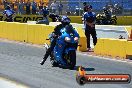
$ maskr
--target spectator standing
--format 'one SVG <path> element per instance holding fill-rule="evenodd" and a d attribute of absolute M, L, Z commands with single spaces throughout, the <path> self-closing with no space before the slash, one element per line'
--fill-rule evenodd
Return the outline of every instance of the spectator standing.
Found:
<path fill-rule="evenodd" d="M 83 8 L 84 12 L 88 12 L 86 10 L 88 5 L 87 4 L 85 1 L 83 4 Z"/>
<path fill-rule="evenodd" d="M 49 12 L 46 6 L 44 6 L 44 7 L 41 11 L 44 18 L 48 18 L 47 17 L 49 13 Z"/>
<path fill-rule="evenodd" d="M 30 0 L 28 0 L 26 4 L 25 3 L 26 7 L 26 14 L 28 14 L 29 16 L 30 12 L 30 7 L 31 5 Z"/>
<path fill-rule="evenodd" d="M 18 3 L 18 14 L 21 14 L 19 15 L 24 14 L 24 6 L 25 4 L 23 0 L 20 0 Z"/>
<path fill-rule="evenodd" d="M 39 14 L 42 14 L 41 11 L 43 8 L 44 2 L 41 0 L 40 0 L 38 5 L 39 9 Z"/>
<path fill-rule="evenodd" d="M 11 7 L 14 11 L 15 2 L 17 1 L 13 0 L 12 1 L 10 4 Z"/>
<path fill-rule="evenodd" d="M 52 13 L 56 14 L 57 6 L 56 0 L 53 1 L 55 2 L 52 3 L 50 7 L 51 7 L 52 11 Z"/>
<path fill-rule="evenodd" d="M 36 14 L 37 8 L 37 4 L 35 0 L 33 0 L 32 4 L 31 2 L 32 8 L 32 14 Z"/>
<path fill-rule="evenodd" d="M 63 3 L 62 5 L 61 0 L 58 6 L 59 15 L 62 15 Z"/>
<path fill-rule="evenodd" d="M 6 8 L 9 4 L 10 3 L 6 0 L 3 1 L 4 7 L 5 10 Z"/>
<path fill-rule="evenodd" d="M 84 15 L 86 11 L 87 13 L 87 9 L 89 5 L 88 6 L 87 2 L 84 2 L 83 5 L 83 11 L 82 20 L 84 25 Z M 85 24 L 84 27 L 85 29 Z"/>
<path fill-rule="evenodd" d="M 87 48 L 89 52 L 91 50 L 90 43 L 90 34 L 92 36 L 93 40 L 94 47 L 96 45 L 97 41 L 96 32 L 95 28 L 95 24 L 96 16 L 94 12 L 92 12 L 92 7 L 93 6 L 89 5 L 86 10 L 88 12 L 85 12 L 83 17 L 84 19 L 85 30 L 85 34 L 87 39 Z"/>

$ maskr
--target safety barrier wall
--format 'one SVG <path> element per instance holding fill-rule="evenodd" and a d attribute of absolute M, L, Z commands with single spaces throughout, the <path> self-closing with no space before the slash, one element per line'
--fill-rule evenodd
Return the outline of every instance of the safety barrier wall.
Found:
<path fill-rule="evenodd" d="M 123 39 L 110 39 L 106 38 L 108 39 L 104 38 L 100 38 L 102 39 L 98 39 L 97 45 L 95 46 L 94 51 L 96 54 L 104 56 L 111 56 L 115 58 L 115 57 L 126 58 L 128 57 L 126 56 L 132 56 L 132 41 L 130 41 Z"/>
<path fill-rule="evenodd" d="M 21 22 L 34 21 L 42 20 L 44 18 L 40 15 L 15 15 L 14 17 L 14 21 L 17 22 Z M 117 16 L 117 25 L 132 25 L 132 16 Z M 71 18 L 71 22 L 74 23 L 78 23 L 82 24 L 82 21 L 81 16 L 68 16 Z M 5 18 L 1 13 L 0 15 L 0 21 L 4 21 L 5 19 Z M 50 21 L 52 20 L 50 19 L 49 19 Z"/>
<path fill-rule="evenodd" d="M 10 40 L 14 40 L 17 41 L 30 43 L 35 44 L 41 44 L 48 43 L 49 45 L 49 41 L 45 40 L 47 39 L 49 34 L 53 31 L 54 27 L 54 26 L 39 24 L 30 24 L 22 23 L 12 22 L 8 22 L 0 21 L 0 36 L 1 38 L 5 38 Z M 78 32 L 80 36 L 80 40 L 79 44 L 82 46 L 77 49 L 80 51 L 85 51 L 86 49 L 86 38 L 84 34 L 84 33 L 81 28 L 76 28 L 76 29 Z"/>
<path fill-rule="evenodd" d="M 38 24 L 30 24 L 22 23 L 12 22 L 8 22 L 8 23 L 3 21 L 3 23 L 1 20 L 0 25 L 0 36 L 1 38 L 5 38 L 11 40 L 19 41 L 24 42 L 36 44 L 43 44 L 47 42 L 46 39 L 47 37 L 48 39 L 48 34 L 52 32 L 54 28 L 53 26 L 49 26 Z"/>
<path fill-rule="evenodd" d="M 54 27 L 55 26 L 51 26 L 39 24 L 29 24 L 23 23 L 11 22 L 7 22 L 9 23 L 2 21 L 0 21 L 0 36 L 1 38 L 5 38 L 11 40 L 19 41 L 24 42 L 35 44 L 41 44 L 48 43 L 50 42 L 45 40 L 48 38 L 48 34 L 49 34 L 53 31 Z M 95 46 L 94 51 L 96 54 L 105 55 L 111 55 L 112 57 L 116 57 L 118 56 L 122 58 L 126 58 L 127 56 L 132 55 L 132 41 L 130 41 L 122 39 L 110 39 L 106 38 L 108 39 L 98 39 L 97 45 Z M 82 26 L 78 26 L 76 29 L 78 32 L 80 36 L 80 40 L 79 45 L 81 45 L 81 47 L 78 47 L 78 50 L 81 51 L 85 51 L 86 49 L 86 38 L 84 33 L 82 29 Z M 72 24 L 75 25 L 76 27 L 76 24 Z M 128 28 L 130 28 L 129 26 Z"/>

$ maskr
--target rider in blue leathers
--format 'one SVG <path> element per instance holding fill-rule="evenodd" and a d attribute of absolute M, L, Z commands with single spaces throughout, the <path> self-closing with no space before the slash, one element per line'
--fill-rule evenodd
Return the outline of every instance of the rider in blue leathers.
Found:
<path fill-rule="evenodd" d="M 9 5 L 8 5 L 4 11 L 3 14 L 6 18 L 6 21 L 9 22 L 13 22 L 13 16 L 15 13 L 15 11 L 11 9 Z"/>
<path fill-rule="evenodd" d="M 56 39 L 57 41 L 58 36 L 62 35 L 61 34 L 60 30 L 68 25 L 70 25 L 70 20 L 71 22 L 70 18 L 67 17 L 69 16 L 62 16 L 61 23 L 62 24 L 57 25 L 54 30 L 53 33 L 54 33 L 54 37 L 52 41 L 51 42 L 50 46 L 46 52 L 46 54 L 45 54 L 43 59 L 40 63 L 42 66 L 46 60 L 53 50 L 56 44 Z"/>

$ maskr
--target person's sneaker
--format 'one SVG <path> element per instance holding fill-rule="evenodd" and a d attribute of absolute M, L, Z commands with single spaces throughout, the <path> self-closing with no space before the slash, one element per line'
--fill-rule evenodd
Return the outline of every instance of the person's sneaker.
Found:
<path fill-rule="evenodd" d="M 93 48 L 90 48 L 86 50 L 89 52 L 93 52 L 94 51 Z"/>
<path fill-rule="evenodd" d="M 90 52 L 91 50 L 91 48 L 88 48 L 87 51 Z"/>

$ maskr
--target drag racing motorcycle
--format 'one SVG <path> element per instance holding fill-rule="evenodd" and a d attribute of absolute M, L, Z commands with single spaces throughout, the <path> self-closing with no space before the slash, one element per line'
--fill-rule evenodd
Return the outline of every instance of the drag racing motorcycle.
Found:
<path fill-rule="evenodd" d="M 107 16 L 103 14 L 98 14 L 96 17 L 96 24 L 103 25 L 116 25 L 117 23 L 117 17 L 115 15 Z"/>
<path fill-rule="evenodd" d="M 79 35 L 75 29 L 73 31 L 69 31 L 66 27 L 62 29 L 61 30 L 62 35 L 58 37 L 57 42 L 56 40 L 56 45 L 53 50 L 50 56 L 50 59 L 52 66 L 63 66 L 64 64 L 63 65 L 60 61 L 60 58 L 63 59 L 64 63 L 65 62 L 65 66 L 70 69 L 73 69 L 75 67 L 76 63 L 76 52 L 79 40 Z M 49 39 L 48 40 L 52 41 L 53 37 L 51 36 L 55 35 L 53 33 L 49 35 Z M 47 44 L 43 45 L 47 48 L 45 49 L 48 49 L 49 45 Z"/>

